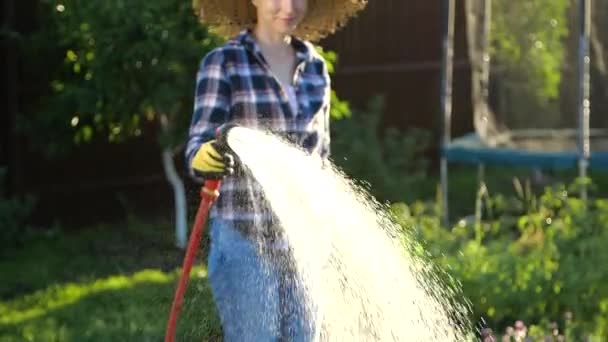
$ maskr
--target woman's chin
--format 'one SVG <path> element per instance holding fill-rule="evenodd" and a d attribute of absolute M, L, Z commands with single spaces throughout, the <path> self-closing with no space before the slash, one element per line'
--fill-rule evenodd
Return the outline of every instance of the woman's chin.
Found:
<path fill-rule="evenodd" d="M 297 27 L 297 24 L 290 24 L 284 23 L 286 24 L 277 25 L 276 29 L 277 33 L 279 33 L 283 35 L 292 35 L 295 31 Z"/>

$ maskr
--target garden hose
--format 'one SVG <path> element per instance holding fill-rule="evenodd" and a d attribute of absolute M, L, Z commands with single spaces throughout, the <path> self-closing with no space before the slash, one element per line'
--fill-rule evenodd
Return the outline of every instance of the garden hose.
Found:
<path fill-rule="evenodd" d="M 219 189 L 221 185 L 221 178 L 216 179 L 206 179 L 200 192 L 201 200 L 197 213 L 186 251 L 180 276 L 169 316 L 165 338 L 165 342 L 174 342 L 177 321 L 187 287 L 193 262 L 196 256 L 199 246 L 209 209 L 219 196 Z M 225 148 L 229 148 L 227 141 L 228 131 L 237 126 L 233 124 L 226 124 L 217 129 L 216 134 L 218 142 Z"/>

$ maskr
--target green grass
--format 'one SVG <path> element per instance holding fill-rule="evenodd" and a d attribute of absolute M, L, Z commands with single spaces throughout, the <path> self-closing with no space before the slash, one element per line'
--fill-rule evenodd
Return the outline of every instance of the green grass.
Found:
<path fill-rule="evenodd" d="M 183 252 L 172 247 L 172 234 L 170 226 L 156 225 L 130 224 L 126 227 L 114 226 L 99 226 L 75 232 L 46 235 L 34 234 L 26 238 L 22 248 L 3 249 L 0 265 L 2 280 L 0 287 L 0 341 L 163 341 L 168 315 L 179 273 Z M 206 272 L 200 259 L 193 271 L 179 321 L 177 340 L 198 341 L 220 340 L 221 331 L 206 278 Z"/>

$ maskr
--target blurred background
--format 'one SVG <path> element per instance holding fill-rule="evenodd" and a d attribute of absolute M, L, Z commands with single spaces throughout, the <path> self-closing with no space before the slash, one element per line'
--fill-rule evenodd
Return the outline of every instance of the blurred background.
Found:
<path fill-rule="evenodd" d="M 332 158 L 335 164 L 393 209 L 396 218 L 405 229 L 414 231 L 434 262 L 448 269 L 449 276 L 462 283 L 481 339 L 608 341 L 608 270 L 601 265 L 608 265 L 608 177 L 605 154 L 608 150 L 608 2 L 599 0 L 435 1 L 389 0 L 371 1 L 366 9 L 346 27 L 317 44 L 332 68 Z M 78 1 L 5 0 L 2 6 L 1 52 L 2 106 L 0 130 L 0 341 L 53 341 L 160 340 L 183 253 L 184 232 L 191 223 L 199 200 L 198 187 L 187 176 L 182 155 L 193 104 L 195 74 L 202 56 L 223 42 L 195 19 L 189 1 L 141 0 Z M 179 330 L 185 340 L 218 340 L 220 332 L 205 277 L 204 247 Z M 580 178 L 578 141 L 582 103 L 590 103 L 591 166 Z M 506 157 L 500 157 L 502 137 L 512 142 L 521 130 L 543 131 L 534 143 L 507 144 Z M 476 146 L 446 151 L 446 126 L 450 137 L 479 136 Z M 446 60 L 446 34 L 453 13 L 453 54 Z M 441 187 L 441 162 L 450 162 L 445 180 L 450 188 Z M 587 75 L 579 63 L 587 52 L 589 57 Z M 589 86 L 587 96 L 580 89 Z"/>

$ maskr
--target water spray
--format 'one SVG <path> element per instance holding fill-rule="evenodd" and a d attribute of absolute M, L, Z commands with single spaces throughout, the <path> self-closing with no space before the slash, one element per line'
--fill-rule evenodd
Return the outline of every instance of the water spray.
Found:
<path fill-rule="evenodd" d="M 277 218 L 290 250 L 290 266 L 297 275 L 297 286 L 302 289 L 304 305 L 316 318 L 307 322 L 322 341 L 360 341 L 365 342 L 388 341 L 453 342 L 470 340 L 469 309 L 468 304 L 453 300 L 461 297 L 460 287 L 450 281 L 444 282 L 441 271 L 416 252 L 415 236 L 400 227 L 388 210 L 365 191 L 359 188 L 330 163 L 320 168 L 319 158 L 293 146 L 277 136 L 258 130 L 241 127 L 231 133 L 229 147 L 226 140 L 228 131 L 236 125 L 220 127 L 216 133 L 219 149 L 222 145 L 238 159 L 238 165 L 247 165 L 247 171 L 259 183 Z M 207 211 L 219 195 L 221 177 L 207 181 L 201 191 L 202 202 L 190 240 L 171 313 L 165 342 L 173 342 L 177 316 L 182 302 L 192 263 L 200 240 Z M 275 162 L 278 156 L 282 162 Z"/>
<path fill-rule="evenodd" d="M 221 175 L 216 177 L 207 178 L 204 183 L 200 191 L 201 201 L 195 219 L 194 225 L 189 240 L 183 263 L 181 273 L 168 320 L 165 338 L 165 342 L 174 342 L 177 321 L 187 287 L 191 271 L 192 265 L 197 253 L 209 210 L 211 206 L 220 195 L 219 190 L 221 183 Z M 229 150 L 227 139 L 228 131 L 237 126 L 233 124 L 228 124 L 219 127 L 216 131 L 217 142 L 220 149 Z"/>

